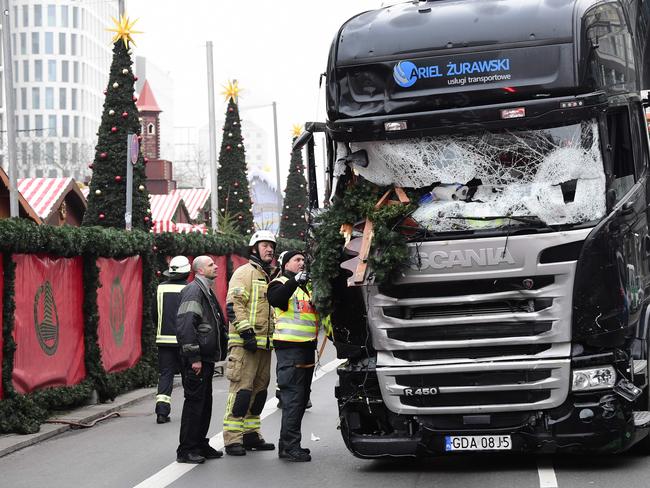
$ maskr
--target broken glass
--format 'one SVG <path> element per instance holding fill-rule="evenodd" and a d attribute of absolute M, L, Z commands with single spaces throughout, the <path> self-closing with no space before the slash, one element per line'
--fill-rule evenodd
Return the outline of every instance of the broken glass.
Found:
<path fill-rule="evenodd" d="M 598 126 L 594 119 L 573 124 L 532 130 L 485 131 L 477 134 L 440 136 L 390 141 L 359 142 L 351 144 L 352 151 L 366 149 L 370 163 L 367 168 L 355 167 L 355 171 L 368 180 L 378 185 L 392 185 L 410 188 L 433 188 L 422 197 L 417 209 L 412 216 L 422 227 L 432 231 L 467 230 L 482 228 L 494 228 L 522 224 L 521 220 L 510 219 L 506 216 L 535 217 L 548 225 L 576 224 L 600 219 L 605 213 L 605 177 L 600 149 Z"/>

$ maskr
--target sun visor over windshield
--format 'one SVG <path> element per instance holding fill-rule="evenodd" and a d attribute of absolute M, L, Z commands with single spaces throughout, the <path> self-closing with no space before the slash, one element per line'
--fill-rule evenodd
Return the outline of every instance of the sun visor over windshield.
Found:
<path fill-rule="evenodd" d="M 474 105 L 493 104 L 558 94 L 576 94 L 572 44 L 552 45 L 432 57 L 419 57 L 351 66 L 343 66 L 330 73 L 328 84 L 328 114 L 331 121 L 350 118 L 421 112 Z"/>

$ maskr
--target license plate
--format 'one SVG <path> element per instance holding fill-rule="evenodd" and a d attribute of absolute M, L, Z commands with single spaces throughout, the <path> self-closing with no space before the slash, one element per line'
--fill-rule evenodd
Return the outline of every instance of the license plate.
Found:
<path fill-rule="evenodd" d="M 511 435 L 486 435 L 484 436 L 445 436 L 445 451 L 472 451 L 495 450 L 511 450 L 512 446 Z"/>

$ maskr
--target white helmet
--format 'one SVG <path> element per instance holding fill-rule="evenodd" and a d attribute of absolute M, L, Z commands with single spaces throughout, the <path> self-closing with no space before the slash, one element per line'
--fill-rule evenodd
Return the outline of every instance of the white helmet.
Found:
<path fill-rule="evenodd" d="M 254 233 L 251 237 L 249 243 L 249 247 L 253 246 L 259 242 L 266 241 L 276 244 L 276 239 L 274 235 L 271 231 L 267 230 L 259 230 Z"/>
<path fill-rule="evenodd" d="M 172 258 L 169 263 L 169 267 L 167 273 L 168 276 L 172 275 L 176 275 L 185 274 L 190 272 L 190 263 L 187 257 L 180 255 Z"/>

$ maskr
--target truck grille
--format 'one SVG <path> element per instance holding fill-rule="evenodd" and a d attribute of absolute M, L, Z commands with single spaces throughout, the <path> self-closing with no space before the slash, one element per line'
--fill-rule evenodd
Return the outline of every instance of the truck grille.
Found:
<path fill-rule="evenodd" d="M 368 320 L 374 348 L 377 352 L 377 371 L 383 396 L 388 407 L 395 412 L 454 414 L 459 413 L 521 411 L 552 408 L 565 400 L 569 386 L 573 284 L 576 266 L 575 256 L 562 254 L 550 259 L 546 250 L 584 241 L 590 228 L 560 233 L 510 236 L 508 240 L 497 237 L 486 239 L 424 242 L 410 248 L 416 256 L 413 266 L 404 270 L 402 279 L 387 286 L 368 286 L 367 300 Z M 438 395 L 404 396 L 404 387 L 439 388 Z M 509 256 L 500 262 L 478 264 L 462 256 L 492 255 Z"/>

